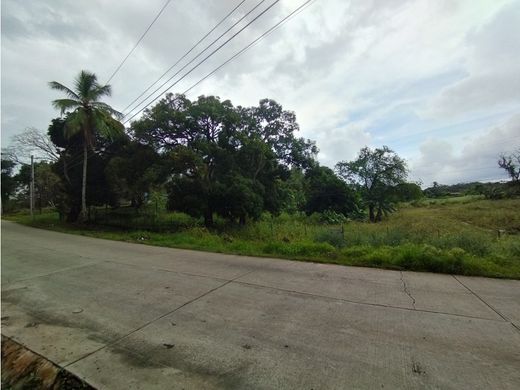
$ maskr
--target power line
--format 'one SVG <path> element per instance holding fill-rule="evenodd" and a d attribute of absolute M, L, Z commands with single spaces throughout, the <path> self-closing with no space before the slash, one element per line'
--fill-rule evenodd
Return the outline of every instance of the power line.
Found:
<path fill-rule="evenodd" d="M 140 113 L 147 109 L 145 108 L 154 102 L 164 93 L 174 86 L 183 79 L 204 62 L 217 52 L 224 46 L 238 35 L 243 31 L 250 25 L 257 20 L 262 16 L 276 4 L 281 0 L 275 0 L 275 1 L 254 18 L 238 31 L 229 38 L 223 43 L 214 50 L 207 56 L 193 67 L 176 81 L 170 85 L 162 92 L 151 100 L 142 108 L 125 121 L 124 120 L 124 124 L 128 123 L 132 119 Z M 175 76 L 172 76 L 164 83 L 150 95 L 147 98 L 153 94 L 165 84 L 171 80 Z"/>
<path fill-rule="evenodd" d="M 192 89 L 219 70 L 234 59 L 239 56 L 259 42 L 262 39 L 278 28 L 284 23 L 304 10 L 308 6 L 316 0 L 308 0 L 288 15 L 273 26 L 268 30 L 254 40 L 249 44 L 227 60 L 194 84 L 184 91 L 183 94 L 187 93 Z"/>
<path fill-rule="evenodd" d="M 124 112 L 136 102 L 140 98 L 147 92 L 181 61 L 185 58 L 206 38 L 216 29 L 247 0 L 243 0 L 236 6 L 209 31 L 182 56 L 169 68 L 155 81 L 150 85 L 138 96 L 124 108 L 121 112 Z M 198 54 L 200 55 L 216 41 L 215 40 L 201 52 Z M 243 19 L 242 18 L 230 28 L 230 29 Z M 217 40 L 229 30 L 229 28 L 225 33 L 220 36 Z M 244 16 L 244 17 L 248 15 L 251 11 Z"/>
<path fill-rule="evenodd" d="M 105 84 L 108 84 L 121 68 L 143 39 L 151 28 L 155 23 L 172 0 L 167 0 L 163 6 L 158 13 L 144 32 L 140 37 L 134 46 L 129 52 L 126 56 L 121 62 L 108 79 Z"/>
<path fill-rule="evenodd" d="M 183 70 L 191 64 L 226 34 L 244 19 L 261 5 L 266 0 L 261 0 L 260 2 L 244 15 L 236 22 L 230 27 L 215 39 L 193 58 L 180 69 L 170 77 L 152 92 L 148 95 L 126 114 L 124 115 L 126 116 L 130 115 L 132 111 L 133 111 L 145 102 L 149 98 L 152 96 L 176 76 Z M 279 1 L 280 0 L 276 0 L 271 6 L 271 7 Z M 174 67 L 173 66 L 165 72 L 165 74 Z M 197 65 L 197 66 L 204 62 L 203 61 Z M 154 84 L 161 79 L 159 78 Z M 135 102 L 139 97 L 133 101 Z M 161 78 L 165 75 L 163 74 Z M 262 14 L 258 15 L 261 16 Z"/>

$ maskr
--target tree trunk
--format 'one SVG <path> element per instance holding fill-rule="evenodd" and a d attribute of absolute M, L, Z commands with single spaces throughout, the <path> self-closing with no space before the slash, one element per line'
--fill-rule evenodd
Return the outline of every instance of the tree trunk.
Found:
<path fill-rule="evenodd" d="M 72 205 L 67 216 L 66 221 L 66 222 L 71 223 L 77 222 L 79 217 L 80 211 L 79 202 L 76 201 L 78 200 L 74 200 Z"/>
<path fill-rule="evenodd" d="M 382 210 L 380 206 L 377 211 L 377 213 L 375 221 L 377 222 L 381 222 L 382 220 Z"/>
<path fill-rule="evenodd" d="M 83 165 L 82 182 L 81 205 L 81 209 L 79 218 L 79 222 L 86 222 L 88 217 L 87 213 L 86 200 L 87 173 L 87 163 L 88 147 L 86 139 L 84 141 L 83 154 L 84 152 L 83 159 Z"/>
<path fill-rule="evenodd" d="M 246 217 L 243 213 L 242 215 L 240 215 L 239 219 L 239 223 L 241 226 L 245 226 L 246 224 Z"/>
<path fill-rule="evenodd" d="M 369 205 L 369 218 L 370 222 L 375 222 L 374 207 L 374 205 Z"/>
<path fill-rule="evenodd" d="M 213 213 L 211 210 L 207 210 L 204 214 L 204 223 L 207 228 L 209 228 L 213 226 Z"/>

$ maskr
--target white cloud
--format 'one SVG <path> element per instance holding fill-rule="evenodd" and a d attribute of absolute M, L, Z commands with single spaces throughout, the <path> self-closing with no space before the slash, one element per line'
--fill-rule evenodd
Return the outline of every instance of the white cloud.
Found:
<path fill-rule="evenodd" d="M 519 69 L 520 59 L 520 31 L 518 27 L 520 23 L 520 2 L 514 2 L 503 9 L 486 25 L 469 33 L 467 39 L 466 56 L 464 60 L 464 69 L 467 74 L 462 80 L 442 90 L 439 95 L 433 101 L 428 113 L 430 116 L 459 117 L 475 111 L 520 106 L 520 73 Z"/>
<path fill-rule="evenodd" d="M 321 162 L 330 166 L 341 160 L 354 158 L 359 148 L 367 144 L 379 146 L 394 137 L 414 139 L 411 147 L 417 150 L 426 137 L 440 138 L 434 133 L 420 134 L 425 129 L 448 126 L 455 120 L 462 121 L 513 109 L 518 102 L 518 82 L 520 63 L 517 35 L 520 1 L 496 0 L 370 0 L 364 1 L 318 0 L 251 49 L 194 89 L 189 96 L 215 94 L 238 105 L 251 105 L 266 97 L 275 99 L 287 109 L 295 111 L 301 127 L 301 135 L 316 140 L 321 152 L 319 156 Z M 95 71 L 102 81 L 106 80 L 163 4 L 163 0 L 146 1 L 128 0 L 123 8 L 118 2 L 106 0 L 82 0 L 28 1 L 3 0 L 2 5 L 2 141 L 29 126 L 45 129 L 56 113 L 49 104 L 56 95 L 47 88 L 47 81 L 54 80 L 70 84 L 80 69 Z M 203 4 L 187 0 L 176 0 L 171 3 L 112 82 L 114 97 L 108 102 L 122 109 L 239 2 L 208 1 Z M 175 87 L 173 92 L 181 92 L 301 4 L 304 0 L 284 0 L 253 24 L 220 52 Z M 233 21 L 257 4 L 257 0 L 247 0 L 236 12 Z M 462 150 L 460 144 L 448 140 L 456 157 Z M 415 158 L 416 153 L 406 151 L 404 157 Z M 447 171 L 438 180 L 451 179 Z M 225 30 L 230 21 L 211 37 Z M 485 125 L 474 134 L 483 134 Z"/>
<path fill-rule="evenodd" d="M 491 181 L 507 179 L 507 175 L 504 170 L 500 169 L 497 164 L 497 160 L 502 153 L 509 154 L 520 147 L 520 112 L 511 117 L 503 124 L 489 128 L 477 135 L 464 138 L 457 142 L 434 138 L 429 138 L 420 145 L 420 152 L 418 156 L 410 161 L 411 175 L 413 179 L 422 181 L 426 185 L 430 185 L 434 180 L 443 184 L 450 184 L 473 181 Z"/>

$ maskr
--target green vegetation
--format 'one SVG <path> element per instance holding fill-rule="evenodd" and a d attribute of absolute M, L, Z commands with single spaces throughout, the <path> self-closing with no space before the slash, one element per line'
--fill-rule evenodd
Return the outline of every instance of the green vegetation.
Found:
<path fill-rule="evenodd" d="M 10 153 L 2 153 L 2 205 L 13 220 L 40 227 L 92 236 L 157 245 L 249 255 L 279 257 L 320 262 L 473 275 L 520 278 L 519 208 L 518 155 L 502 156 L 498 162 L 511 176 L 511 183 L 471 183 L 448 186 L 435 183 L 423 192 L 418 184 L 407 181 L 408 171 L 407 162 L 387 147 L 362 148 L 355 160 L 338 162 L 334 170 L 320 165 L 316 158 L 318 149 L 314 141 L 298 137 L 299 126 L 295 114 L 272 99 L 261 99 L 257 106 L 241 107 L 215 96 L 200 96 L 193 101 L 182 95 L 169 93 L 126 128 L 118 120 L 123 116 L 99 99 L 111 93 L 111 86 L 98 84 L 95 74 L 84 71 L 79 74 L 72 89 L 53 81 L 49 87 L 65 94 L 67 98 L 54 100 L 52 105 L 61 111 L 62 117 L 51 119 L 46 135 L 30 128 L 16 138 Z M 33 221 L 24 211 L 28 208 L 32 170 L 23 157 L 34 150 L 45 158 L 34 165 L 34 196 L 39 213 Z"/>
<path fill-rule="evenodd" d="M 67 112 L 67 117 L 64 123 L 63 130 L 64 136 L 69 139 L 79 135 L 81 140 L 83 155 L 82 167 L 81 206 L 79 217 L 80 221 L 87 221 L 87 203 L 86 199 L 88 150 L 94 147 L 97 133 L 109 139 L 124 133 L 124 126 L 112 117 L 121 119 L 123 115 L 115 110 L 107 104 L 98 100 L 102 97 L 111 95 L 111 85 L 100 85 L 97 81 L 97 76 L 91 72 L 81 71 L 75 80 L 73 90 L 58 82 L 54 81 L 49 83 L 50 88 L 64 93 L 67 98 L 54 100 L 51 104 L 63 114 Z"/>
<path fill-rule="evenodd" d="M 156 223 L 163 221 L 170 231 L 155 232 L 147 230 L 133 230 L 110 227 L 69 225 L 59 222 L 57 213 L 49 212 L 36 216 L 34 223 L 25 213 L 13 215 L 8 218 L 22 223 L 54 230 L 110 239 L 154 245 L 246 255 L 265 256 L 329 263 L 397 269 L 511 278 L 520 279 L 520 200 L 514 199 L 492 201 L 473 197 L 462 197 L 447 201 L 425 199 L 421 205 L 404 205 L 396 212 L 378 224 L 356 221 L 347 221 L 342 224 L 326 224 L 328 217 L 317 213 L 307 216 L 302 213 L 291 215 L 283 213 L 277 217 L 265 214 L 256 222 L 243 226 L 234 225 L 222 219 L 216 219 L 214 227 L 209 230 L 204 226 L 203 219 L 196 219 L 181 213 L 163 213 L 157 216 Z M 122 219 L 127 226 L 143 222 L 143 214 L 130 219 Z"/>

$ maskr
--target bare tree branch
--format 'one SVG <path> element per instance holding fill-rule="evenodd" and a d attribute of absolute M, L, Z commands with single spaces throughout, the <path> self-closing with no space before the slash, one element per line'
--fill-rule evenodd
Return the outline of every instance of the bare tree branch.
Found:
<path fill-rule="evenodd" d="M 11 138 L 11 145 L 6 149 L 6 153 L 10 156 L 13 161 L 22 164 L 28 163 L 31 155 L 33 155 L 54 162 L 58 161 L 60 157 L 60 151 L 53 143 L 48 135 L 35 128 L 27 128 L 22 133 L 15 135 Z"/>

